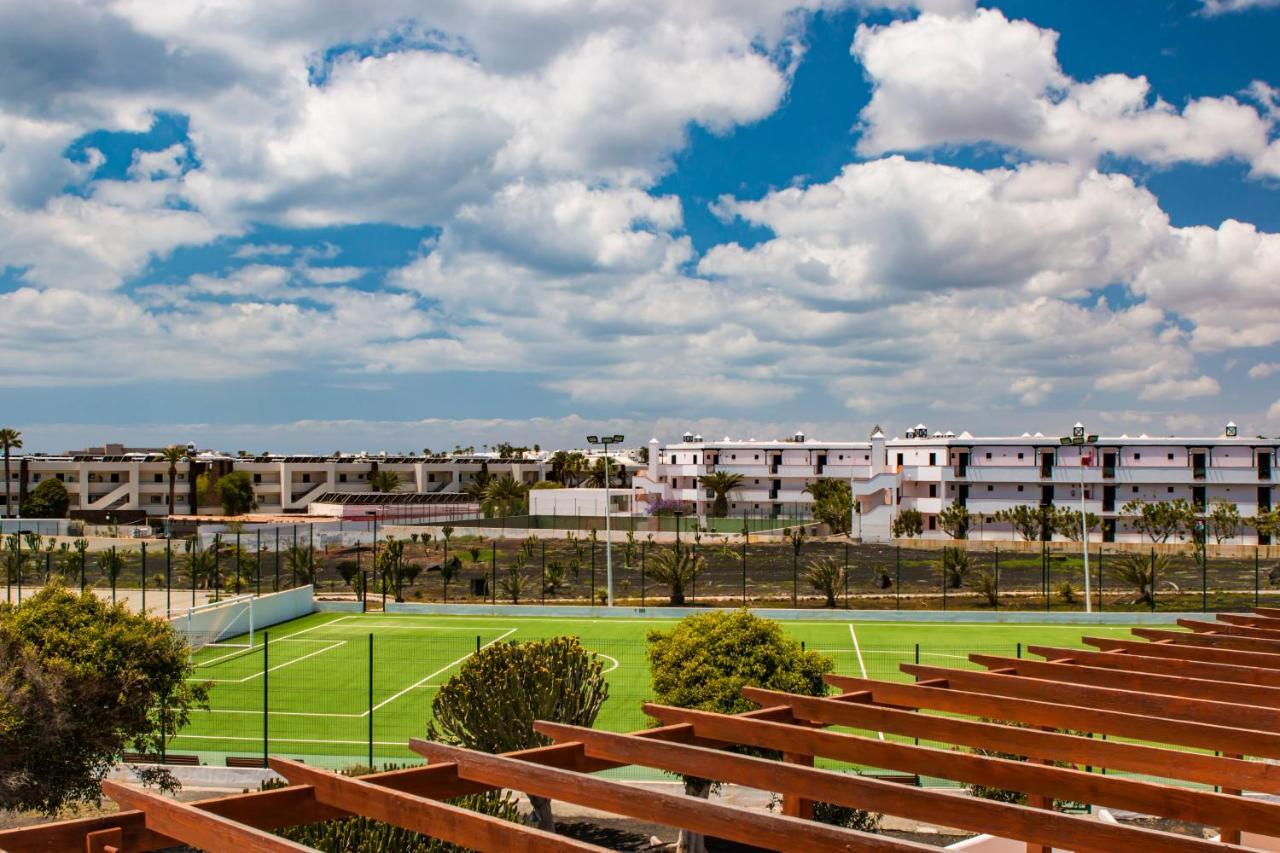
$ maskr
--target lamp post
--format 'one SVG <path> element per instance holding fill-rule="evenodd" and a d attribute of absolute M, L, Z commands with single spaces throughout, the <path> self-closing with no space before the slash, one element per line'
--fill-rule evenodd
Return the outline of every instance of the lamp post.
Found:
<path fill-rule="evenodd" d="M 1084 570 L 1084 588 L 1086 612 L 1091 612 L 1091 588 L 1088 546 L 1088 528 L 1086 515 L 1084 469 L 1089 458 L 1085 454 L 1085 446 L 1095 446 L 1099 437 L 1094 434 L 1087 434 L 1083 425 L 1077 422 L 1073 427 L 1071 436 L 1060 437 L 1060 444 L 1066 446 L 1075 446 L 1079 448 L 1079 466 L 1080 516 L 1083 566 Z"/>
<path fill-rule="evenodd" d="M 606 572 L 607 606 L 612 607 L 614 602 L 612 566 L 611 519 L 609 449 L 610 444 L 621 444 L 625 438 L 619 434 L 608 436 L 587 436 L 588 443 L 592 445 L 602 445 L 604 449 L 604 472 L 606 543 Z"/>
<path fill-rule="evenodd" d="M 367 510 L 364 515 L 371 517 L 372 523 L 373 540 L 372 545 L 372 558 L 371 573 L 374 578 L 378 578 L 377 551 L 378 540 L 377 535 L 378 514 L 377 510 Z M 385 569 L 381 581 L 381 597 L 383 610 L 385 613 L 386 595 L 386 588 Z"/>

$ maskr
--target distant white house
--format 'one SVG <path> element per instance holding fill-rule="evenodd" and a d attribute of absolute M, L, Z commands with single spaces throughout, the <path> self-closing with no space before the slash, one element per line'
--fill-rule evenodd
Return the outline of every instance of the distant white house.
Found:
<path fill-rule="evenodd" d="M 531 515 L 572 517 L 576 516 L 601 517 L 605 516 L 605 490 L 601 488 L 567 488 L 563 489 L 534 489 L 529 492 L 529 510 Z M 645 508 L 637 499 L 638 489 L 614 487 L 610 489 L 611 515 L 623 515 L 644 514 Z"/>

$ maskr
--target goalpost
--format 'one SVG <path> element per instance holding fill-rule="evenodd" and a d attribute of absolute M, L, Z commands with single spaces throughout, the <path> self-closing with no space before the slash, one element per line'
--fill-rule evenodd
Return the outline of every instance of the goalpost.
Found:
<path fill-rule="evenodd" d="M 179 632 L 184 634 L 193 653 L 206 647 L 225 648 L 234 651 L 253 649 L 255 640 L 255 596 L 248 594 L 187 608 L 185 612 L 172 620 Z"/>

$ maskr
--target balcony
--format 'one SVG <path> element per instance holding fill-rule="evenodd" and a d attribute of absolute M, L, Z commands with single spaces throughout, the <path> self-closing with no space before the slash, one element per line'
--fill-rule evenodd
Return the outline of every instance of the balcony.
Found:
<path fill-rule="evenodd" d="M 716 471 L 739 474 L 745 477 L 762 478 L 770 476 L 769 466 L 758 462 L 752 462 L 748 463 L 731 461 L 727 462 L 722 461 L 715 466 Z"/>
<path fill-rule="evenodd" d="M 782 477 L 812 477 L 816 476 L 816 466 L 811 464 L 799 465 L 788 465 L 780 464 L 773 467 L 773 476 Z"/>

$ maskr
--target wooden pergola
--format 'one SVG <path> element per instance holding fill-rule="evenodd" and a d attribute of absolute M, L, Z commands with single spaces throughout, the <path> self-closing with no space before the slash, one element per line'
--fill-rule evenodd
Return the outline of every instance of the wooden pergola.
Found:
<path fill-rule="evenodd" d="M 1011 840 L 1031 851 L 1191 851 L 1215 849 L 1280 849 L 1280 802 L 1241 793 L 1280 794 L 1280 610 L 1257 607 L 1251 615 L 1220 615 L 1216 621 L 1180 620 L 1186 631 L 1134 629 L 1142 641 L 1085 636 L 1089 650 L 1030 646 L 1038 661 L 978 654 L 969 657 L 986 671 L 903 664 L 915 684 L 828 675 L 841 694 L 820 698 L 747 687 L 743 694 L 761 709 L 733 716 L 646 703 L 660 727 L 624 735 L 547 722 L 535 725 L 552 745 L 497 756 L 415 738 L 409 747 L 429 760 L 424 766 L 351 778 L 278 757 L 269 761 L 289 787 L 188 803 L 107 781 L 102 791 L 122 808 L 118 814 L 0 832 L 0 849 L 14 852 L 59 850 L 144 851 L 184 844 L 215 852 L 309 850 L 271 833 L 278 828 L 361 815 L 478 850 L 600 850 L 596 846 L 476 813 L 445 802 L 449 798 L 496 789 L 510 789 L 623 816 L 782 851 L 936 851 L 921 844 L 824 825 L 810 820 L 817 800 Z M 628 764 L 780 793 L 782 813 L 766 813 L 591 775 Z M 1010 804 L 814 766 L 818 759 L 1022 792 L 1028 805 Z M 1054 809 L 1064 801 L 1217 827 L 1218 841 L 1110 822 Z M 726 749 L 733 745 L 781 756 L 775 760 Z"/>

